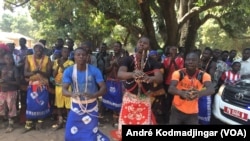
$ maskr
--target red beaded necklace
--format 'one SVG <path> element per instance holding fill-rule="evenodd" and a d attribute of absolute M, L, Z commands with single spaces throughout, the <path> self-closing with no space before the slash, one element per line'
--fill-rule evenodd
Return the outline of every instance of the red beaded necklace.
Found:
<path fill-rule="evenodd" d="M 135 65 L 134 67 L 135 71 L 143 71 L 148 60 L 148 58 L 147 56 L 145 60 L 144 57 L 145 59 L 145 55 L 147 55 L 145 51 L 143 51 L 141 58 L 138 53 L 134 53 L 133 56 L 134 57 L 133 60 Z M 138 87 L 138 92 L 137 96 L 140 97 L 141 93 L 141 89 L 142 89 L 144 93 L 146 91 L 143 87 L 141 83 L 142 83 L 141 80 L 137 80 L 135 79 L 131 81 L 130 82 L 126 81 L 126 84 L 130 85 L 131 84 L 135 82 L 136 82 L 133 87 L 132 86 L 129 90 L 128 88 L 128 91 L 131 91 L 135 89 L 137 85 Z"/>
<path fill-rule="evenodd" d="M 143 54 L 145 54 L 143 51 L 141 58 L 141 59 L 139 58 L 139 54 L 137 53 L 134 54 L 134 60 L 135 66 L 135 70 L 143 70 L 145 67 L 146 63 L 148 59 L 148 58 L 147 56 L 144 62 L 145 55 Z M 138 62 L 139 59 L 141 60 L 139 61 Z"/>
<path fill-rule="evenodd" d="M 135 70 L 138 70 L 143 71 L 143 69 L 144 69 L 148 59 L 148 55 L 146 55 L 146 51 L 143 50 L 143 51 L 142 55 L 140 59 L 140 64 L 138 60 L 139 60 L 139 54 L 134 54 L 134 60 L 135 66 Z M 144 89 L 142 83 L 142 82 L 140 79 L 136 81 L 138 85 L 138 91 L 137 96 L 139 97 L 141 96 L 141 92 L 142 90 L 140 89 Z M 147 56 L 144 62 L 145 55 Z"/>

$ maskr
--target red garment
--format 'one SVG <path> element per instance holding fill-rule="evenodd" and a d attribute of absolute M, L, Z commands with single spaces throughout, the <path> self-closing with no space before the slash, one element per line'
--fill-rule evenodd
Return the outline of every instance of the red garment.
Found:
<path fill-rule="evenodd" d="M 9 51 L 10 51 L 8 46 L 6 44 L 2 43 L 0 43 L 0 48 L 8 52 Z"/>
<path fill-rule="evenodd" d="M 118 128 L 121 129 L 122 125 L 126 124 L 141 125 L 156 124 L 155 119 L 156 118 L 152 118 L 153 113 L 151 109 L 151 104 L 150 97 L 145 96 L 144 98 L 140 98 L 137 96 L 129 92 L 125 92 L 123 99 L 121 111 L 120 110 L 119 124 Z"/>
<path fill-rule="evenodd" d="M 182 69 L 184 66 L 184 59 L 182 57 L 178 56 L 175 58 L 175 63 L 177 67 L 178 68 L 175 68 L 174 63 L 173 61 L 171 64 L 171 57 L 166 57 L 163 62 L 163 63 L 165 70 L 166 72 L 167 70 L 167 74 L 165 80 L 165 84 L 169 85 L 171 80 L 172 74 L 175 70 Z"/>
<path fill-rule="evenodd" d="M 239 80 L 240 80 L 240 74 L 238 73 L 234 73 L 230 70 L 229 70 L 225 72 L 224 72 L 221 77 L 221 79 L 224 83 L 233 84 Z"/>
<path fill-rule="evenodd" d="M 114 130 L 110 132 L 111 136 L 116 139 L 119 140 L 121 140 L 122 136 L 121 138 L 122 125 L 156 125 L 156 120 L 151 109 L 151 104 L 150 97 L 145 96 L 144 98 L 140 98 L 135 95 L 128 92 L 125 92 L 123 99 L 122 106 L 120 113 L 119 120 L 118 130 Z"/>

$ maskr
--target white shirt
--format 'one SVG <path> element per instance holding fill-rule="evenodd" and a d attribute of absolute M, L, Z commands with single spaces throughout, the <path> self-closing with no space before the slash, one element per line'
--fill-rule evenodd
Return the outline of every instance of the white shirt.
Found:
<path fill-rule="evenodd" d="M 16 66 L 18 66 L 18 65 L 21 60 L 21 58 L 17 55 L 13 53 L 12 56 L 13 54 L 14 61 Z"/>
<path fill-rule="evenodd" d="M 241 64 L 240 74 L 241 76 L 244 75 L 249 75 L 250 73 L 250 58 L 249 58 L 245 61 L 244 61 L 241 59 L 236 61 L 239 61 Z"/>

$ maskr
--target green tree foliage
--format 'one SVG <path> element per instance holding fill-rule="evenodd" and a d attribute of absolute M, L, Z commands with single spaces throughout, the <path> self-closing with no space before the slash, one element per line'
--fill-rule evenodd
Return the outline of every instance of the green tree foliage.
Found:
<path fill-rule="evenodd" d="M 44 38 L 51 42 L 55 42 L 57 37 L 68 38 L 72 38 L 76 40 L 77 46 L 81 42 L 87 41 L 91 41 L 95 47 L 103 41 L 106 37 L 110 35 L 112 31 L 112 27 L 116 24 L 111 20 L 106 20 L 101 12 L 98 11 L 93 8 L 89 8 L 89 5 L 81 1 L 67 1 L 63 0 L 55 1 L 51 1 L 30 1 L 30 10 L 33 18 L 37 20 L 41 24 L 40 31 L 41 29 L 40 35 Z"/>
<path fill-rule="evenodd" d="M 2 15 L 2 18 L 0 22 L 0 29 L 5 32 L 11 32 L 20 33 L 27 36 L 33 37 L 33 36 L 36 31 L 37 26 L 38 26 L 35 21 L 33 21 L 25 14 L 18 14 L 16 15 L 6 12 Z"/>
<path fill-rule="evenodd" d="M 227 32 L 221 28 L 220 28 L 218 24 L 215 23 L 218 21 L 213 20 L 209 20 L 200 28 L 198 32 L 198 36 L 196 44 L 196 47 L 198 47 L 201 49 L 203 49 L 208 46 L 214 49 L 217 48 L 217 49 L 226 50 L 236 49 L 240 54 L 243 49 L 243 48 L 248 46 L 250 45 L 249 43 L 250 39 L 246 38 L 242 39 L 243 38 L 233 38 L 229 36 Z M 249 33 L 249 29 L 248 28 L 246 33 Z"/>
<path fill-rule="evenodd" d="M 11 23 L 14 21 L 14 17 L 9 14 L 4 14 L 3 13 L 2 18 L 0 22 L 0 29 L 3 31 L 7 32 L 11 32 L 12 31 L 11 27 Z"/>
<path fill-rule="evenodd" d="M 183 46 L 190 50 L 195 47 L 195 42 L 198 40 L 201 46 L 208 42 L 201 42 L 203 34 L 197 34 L 200 27 L 210 19 L 217 21 L 212 23 L 219 25 L 216 29 L 223 29 L 218 31 L 224 34 L 216 34 L 213 36 L 220 36 L 234 40 L 237 38 L 248 38 L 247 36 L 249 16 L 249 7 L 250 1 L 242 0 L 154 0 L 156 1 L 148 0 L 84 0 L 86 1 L 78 0 L 9 0 L 6 4 L 7 7 L 22 5 L 28 3 L 33 18 L 37 20 L 39 23 L 40 36 L 54 41 L 58 36 L 65 37 L 70 37 L 76 39 L 78 43 L 83 41 L 90 40 L 96 46 L 104 41 L 112 41 L 108 38 L 117 38 L 113 40 L 122 39 L 122 42 L 126 45 L 130 43 L 134 44 L 140 35 L 147 35 L 151 41 L 151 45 L 152 49 L 156 49 L 161 46 L 176 45 Z M 123 34 L 121 34 L 114 28 L 118 25 L 124 27 Z M 217 47 L 214 41 L 208 40 L 206 41 L 210 41 L 208 45 L 212 44 Z M 202 30 L 206 32 L 210 30 Z"/>

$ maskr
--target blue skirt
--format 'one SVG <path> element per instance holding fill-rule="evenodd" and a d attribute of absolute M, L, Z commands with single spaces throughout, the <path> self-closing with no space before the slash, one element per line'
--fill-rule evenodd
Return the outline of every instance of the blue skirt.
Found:
<path fill-rule="evenodd" d="M 42 119 L 48 117 L 50 113 L 49 96 L 48 90 L 46 86 L 29 85 L 27 91 L 27 97 L 26 101 L 27 103 L 26 114 L 26 118 L 29 119 Z"/>
<path fill-rule="evenodd" d="M 65 133 L 65 141 L 109 141 L 109 138 L 101 132 L 100 131 L 98 128 L 98 106 L 96 101 L 92 103 L 87 104 L 89 105 L 83 104 L 84 110 L 86 107 L 86 111 L 84 113 L 81 109 L 79 105 L 80 104 L 74 103 L 72 101 L 71 109 L 68 115 L 66 124 Z"/>
<path fill-rule="evenodd" d="M 106 82 L 107 90 L 106 95 L 105 93 L 102 97 L 102 105 L 108 109 L 109 109 L 119 112 L 121 108 L 122 103 L 123 91 L 122 87 L 123 83 L 121 81 L 117 80 L 113 80 L 107 79 Z"/>
<path fill-rule="evenodd" d="M 204 97 L 200 97 L 198 101 L 199 110 L 198 114 L 199 124 L 204 125 L 209 125 L 210 123 L 211 117 L 211 113 L 212 105 L 211 96 L 202 96 Z"/>

